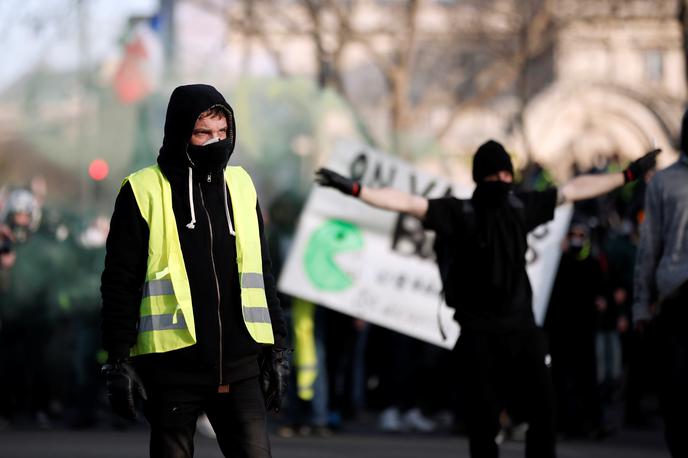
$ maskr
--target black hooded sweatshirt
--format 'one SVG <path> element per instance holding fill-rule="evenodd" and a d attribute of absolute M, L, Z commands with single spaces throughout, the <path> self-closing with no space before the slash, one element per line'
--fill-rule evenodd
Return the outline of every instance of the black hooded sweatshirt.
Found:
<path fill-rule="evenodd" d="M 210 173 L 194 170 L 192 183 L 193 197 L 189 196 L 189 162 L 186 150 L 196 120 L 201 113 L 216 105 L 222 106 L 228 113 L 228 138 L 234 148 L 235 126 L 233 111 L 222 95 L 211 86 L 203 85 L 180 86 L 172 93 L 167 111 L 163 142 L 157 162 L 172 188 L 172 205 L 191 291 L 197 343 L 189 347 L 173 351 L 136 357 L 134 363 L 146 382 L 167 385 L 207 385 L 232 383 L 258 374 L 257 356 L 262 347 L 249 336 L 242 317 L 235 239 L 230 233 L 225 211 L 223 170 L 227 162 Z M 131 187 L 128 182 L 122 187 L 116 201 L 107 242 L 107 251 L 101 285 L 103 345 L 112 361 L 127 356 L 137 337 L 137 326 L 148 253 L 149 229 L 139 210 Z M 287 330 L 277 295 L 259 206 L 256 209 L 260 232 L 264 283 L 276 346 L 285 347 Z M 195 228 L 186 227 L 191 220 L 191 200 L 194 206 L 196 219 Z M 231 197 L 228 193 L 229 216 L 233 219 Z"/>
<path fill-rule="evenodd" d="M 532 330 L 536 326 L 532 308 L 532 291 L 526 268 L 527 234 L 538 226 L 554 218 L 558 190 L 554 188 L 540 192 L 513 192 L 508 184 L 500 182 L 483 182 L 477 186 L 470 201 L 449 197 L 430 199 L 424 225 L 436 233 L 435 249 L 447 304 L 455 310 L 455 317 L 464 331 L 503 333 Z"/>

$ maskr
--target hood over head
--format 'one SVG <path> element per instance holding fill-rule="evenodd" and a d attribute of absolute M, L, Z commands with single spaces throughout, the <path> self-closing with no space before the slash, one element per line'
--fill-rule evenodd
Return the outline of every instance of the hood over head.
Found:
<path fill-rule="evenodd" d="M 501 171 L 509 171 L 513 176 L 513 165 L 509 155 L 501 144 L 493 140 L 489 140 L 479 147 L 474 156 L 472 172 L 473 179 L 477 183 L 481 183 L 486 177 L 497 173 Z"/>
<path fill-rule="evenodd" d="M 200 114 L 215 106 L 220 106 L 226 111 L 228 128 L 227 137 L 232 151 L 235 145 L 236 131 L 233 110 L 219 91 L 212 86 L 203 84 L 178 86 L 172 93 L 168 104 L 164 129 L 164 137 L 162 145 L 159 151 L 158 162 L 163 172 L 167 175 L 176 171 L 186 172 L 189 165 L 187 154 L 187 147 L 195 124 Z"/>

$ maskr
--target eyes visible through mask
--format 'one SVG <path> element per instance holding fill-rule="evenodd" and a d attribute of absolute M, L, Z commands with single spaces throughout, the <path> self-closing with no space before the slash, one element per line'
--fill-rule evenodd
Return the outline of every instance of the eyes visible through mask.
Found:
<path fill-rule="evenodd" d="M 203 113 L 196 122 L 193 129 L 189 143 L 191 145 L 200 146 L 208 143 L 214 139 L 223 140 L 227 138 L 228 130 L 228 124 L 225 116 L 215 116 L 211 115 L 203 116 Z"/>

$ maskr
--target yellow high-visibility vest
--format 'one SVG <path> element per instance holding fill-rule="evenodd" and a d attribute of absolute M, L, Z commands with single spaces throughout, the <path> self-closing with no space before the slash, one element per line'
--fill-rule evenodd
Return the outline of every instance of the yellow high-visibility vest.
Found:
<path fill-rule="evenodd" d="M 171 351 L 193 345 L 197 342 L 190 287 L 180 243 L 175 216 L 173 212 L 171 186 L 156 164 L 138 171 L 128 176 L 123 183 L 129 182 L 141 213 L 150 229 L 147 269 L 139 315 L 137 343 L 131 349 L 130 356 Z M 261 246 L 256 208 L 257 195 L 250 177 L 242 167 L 226 167 L 225 178 L 232 198 L 233 220 L 236 237 L 237 265 L 240 278 L 242 315 L 249 333 L 256 342 L 270 344 L 275 343 L 263 281 Z"/>

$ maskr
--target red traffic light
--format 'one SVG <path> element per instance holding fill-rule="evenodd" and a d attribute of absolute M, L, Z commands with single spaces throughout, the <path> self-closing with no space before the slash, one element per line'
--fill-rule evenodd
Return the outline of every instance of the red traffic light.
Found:
<path fill-rule="evenodd" d="M 96 181 L 102 181 L 108 176 L 109 172 L 109 168 L 108 163 L 104 160 L 100 159 L 96 159 L 91 162 L 89 166 L 88 171 L 90 178 Z"/>

